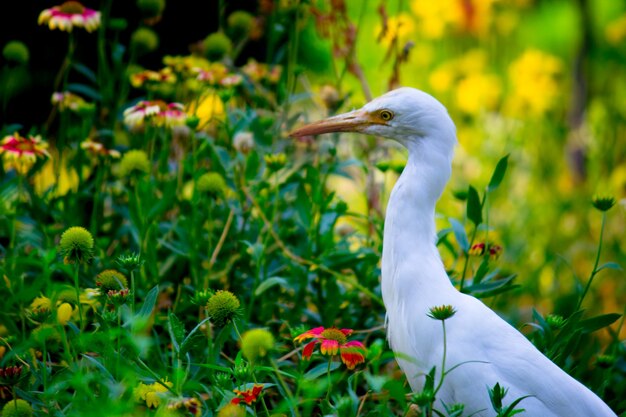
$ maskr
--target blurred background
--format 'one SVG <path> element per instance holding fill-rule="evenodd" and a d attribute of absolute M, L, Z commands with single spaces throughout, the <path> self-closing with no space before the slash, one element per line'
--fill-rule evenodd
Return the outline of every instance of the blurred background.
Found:
<path fill-rule="evenodd" d="M 602 260 L 624 261 L 626 170 L 626 2 L 621 0 L 416 0 L 382 1 L 373 0 L 279 1 L 169 1 L 156 19 L 147 18 L 134 2 L 112 2 L 111 16 L 119 18 L 117 32 L 121 44 L 127 43 L 138 26 L 149 26 L 158 36 L 158 47 L 137 59 L 136 66 L 158 70 L 163 56 L 192 53 L 207 35 L 214 32 L 233 10 L 246 10 L 254 16 L 254 31 L 230 64 L 242 65 L 251 58 L 285 66 L 296 76 L 292 112 L 307 110 L 309 120 L 357 106 L 399 85 L 417 87 L 432 94 L 446 105 L 457 125 L 459 142 L 452 180 L 439 205 L 441 229 L 448 227 L 448 217 L 463 214 L 462 192 L 471 183 L 480 189 L 486 184 L 499 158 L 510 153 L 510 167 L 503 187 L 490 199 L 490 239 L 503 247 L 502 268 L 518 274 L 518 305 L 566 313 L 572 309 L 574 289 L 581 286 L 592 269 L 600 230 L 600 214 L 590 206 L 593 195 L 615 196 L 620 204 L 608 214 Z M 64 33 L 33 24 L 42 8 L 56 5 L 54 1 L 13 3 L 11 11 L 0 14 L 0 45 L 16 40 L 24 42 L 31 52 L 27 63 L 17 65 L 4 57 L 0 90 L 3 99 L 2 124 L 17 123 L 29 127 L 43 124 L 48 119 L 53 81 L 68 49 Z M 354 211 L 371 216 L 373 209 L 384 210 L 386 197 L 398 174 L 394 170 L 372 171 L 356 170 L 352 179 L 330 177 L 329 186 L 336 189 Z M 621 312 L 626 301 L 623 271 L 605 270 L 596 280 L 587 307 L 599 313 Z M 404 151 L 390 142 L 356 137 L 342 140 L 341 156 L 365 158 L 371 168 L 383 160 L 403 165 Z M 96 35 L 76 32 L 82 64 L 94 66 L 97 59 Z M 379 196 L 362 192 L 364 184 L 383 186 Z M 297 56 L 291 64 L 285 46 L 297 42 Z M 454 257 L 442 250 L 444 259 L 449 267 Z M 85 6 L 98 8 L 100 2 L 86 1 Z M 528 316 L 529 310 L 521 309 L 518 314 Z M 296 22 L 296 31 L 288 30 Z"/>

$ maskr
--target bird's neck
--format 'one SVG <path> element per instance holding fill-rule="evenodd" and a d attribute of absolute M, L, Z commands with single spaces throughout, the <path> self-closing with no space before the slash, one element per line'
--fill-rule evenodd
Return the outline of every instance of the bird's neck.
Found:
<path fill-rule="evenodd" d="M 384 232 L 382 270 L 382 286 L 383 296 L 386 305 L 397 305 L 398 298 L 430 297 L 453 289 L 444 268 L 436 245 L 435 206 L 449 178 L 451 169 L 451 154 L 424 149 L 418 143 L 409 147 L 409 157 L 406 167 L 393 189 L 387 208 Z"/>

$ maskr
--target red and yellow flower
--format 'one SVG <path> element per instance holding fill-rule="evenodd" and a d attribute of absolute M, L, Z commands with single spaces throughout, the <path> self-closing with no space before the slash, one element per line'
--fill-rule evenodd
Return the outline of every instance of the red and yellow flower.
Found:
<path fill-rule="evenodd" d="M 93 156 L 96 157 L 103 157 L 120 158 L 121 155 L 120 152 L 114 149 L 109 149 L 105 148 L 103 144 L 92 140 L 89 138 L 84 141 L 80 144 L 81 149 L 85 150 Z"/>
<path fill-rule="evenodd" d="M 264 387 L 262 384 L 255 384 L 252 388 L 245 390 L 240 390 L 236 389 L 232 391 L 238 396 L 231 400 L 231 404 L 239 404 L 244 401 L 248 405 L 250 405 L 257 400 Z"/>
<path fill-rule="evenodd" d="M 39 14 L 38 23 L 41 25 L 46 23 L 51 30 L 58 29 L 62 31 L 71 32 L 75 26 L 84 28 L 87 32 L 91 32 L 95 30 L 100 26 L 101 18 L 101 12 L 87 8 L 77 1 L 65 1 L 62 5 L 53 7 L 49 9 L 45 9 Z"/>
<path fill-rule="evenodd" d="M 47 142 L 43 141 L 40 136 L 35 136 L 21 137 L 17 132 L 12 135 L 6 136 L 0 143 L 0 151 L 5 165 L 5 169 L 13 168 L 20 174 L 25 174 L 35 163 L 38 158 L 45 158 L 50 156 L 47 150 L 48 146 Z"/>
<path fill-rule="evenodd" d="M 303 359 L 309 360 L 317 344 L 321 344 L 320 351 L 323 355 L 333 356 L 339 353 L 342 361 L 349 369 L 353 369 L 358 365 L 365 361 L 366 348 L 360 341 L 348 341 L 348 337 L 354 332 L 350 329 L 340 329 L 333 327 L 327 329 L 323 327 L 317 327 L 303 333 L 296 337 L 294 341 L 299 343 L 308 339 L 314 339 L 305 346 L 302 355 Z"/>
<path fill-rule="evenodd" d="M 185 122 L 187 118 L 183 105 L 179 103 L 169 103 L 159 100 L 141 101 L 124 111 L 124 123 L 132 130 L 140 130 L 147 122 L 154 126 L 164 126 L 168 128 L 173 128 L 185 126 Z"/>

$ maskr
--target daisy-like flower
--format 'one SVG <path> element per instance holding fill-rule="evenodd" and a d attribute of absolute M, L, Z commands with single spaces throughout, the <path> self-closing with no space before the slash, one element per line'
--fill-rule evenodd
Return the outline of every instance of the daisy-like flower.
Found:
<path fill-rule="evenodd" d="M 213 63 L 207 68 L 195 68 L 191 70 L 197 73 L 197 80 L 204 82 L 210 85 L 217 85 L 225 78 L 229 75 L 228 69 L 224 64 L 218 63 Z"/>
<path fill-rule="evenodd" d="M 74 27 L 83 28 L 88 32 L 92 32 L 100 27 L 101 17 L 101 12 L 87 8 L 77 1 L 65 1 L 62 5 L 43 10 L 39 15 L 38 22 L 40 25 L 47 24 L 51 30 L 57 29 L 64 31 L 71 32 Z"/>
<path fill-rule="evenodd" d="M 120 152 L 114 149 L 106 149 L 103 144 L 92 140 L 91 138 L 88 138 L 80 144 L 81 149 L 86 150 L 90 154 L 95 157 L 103 157 L 120 158 L 121 155 Z"/>
<path fill-rule="evenodd" d="M 167 394 L 169 390 L 168 387 L 172 388 L 174 384 L 166 379 L 161 382 L 163 383 L 155 382 L 152 384 L 148 384 L 140 383 L 138 387 L 135 388 L 133 394 L 135 401 L 140 402 L 144 401 L 148 408 L 156 408 L 160 405 L 161 401 Z"/>
<path fill-rule="evenodd" d="M 350 329 L 340 329 L 333 327 L 326 329 L 323 327 L 317 327 L 303 333 L 296 337 L 294 341 L 299 343 L 307 339 L 314 339 L 305 346 L 302 355 L 303 359 L 309 360 L 317 344 L 321 345 L 320 352 L 324 355 L 334 356 L 339 353 L 343 363 L 351 370 L 357 365 L 365 361 L 366 348 L 360 341 L 348 341 L 348 337 L 354 332 Z"/>
<path fill-rule="evenodd" d="M 252 388 L 246 390 L 242 390 L 234 389 L 233 392 L 238 395 L 231 400 L 231 404 L 239 404 L 244 401 L 248 405 L 250 405 L 257 400 L 264 387 L 262 384 L 254 384 Z"/>
<path fill-rule="evenodd" d="M 146 70 L 135 73 L 130 75 L 130 82 L 133 87 L 137 88 L 164 83 L 173 84 L 177 81 L 177 77 L 173 72 L 171 68 L 167 67 L 158 71 Z"/>
<path fill-rule="evenodd" d="M 184 111 L 183 105 L 179 103 L 169 103 L 159 100 L 151 101 L 139 101 L 136 105 L 129 108 L 124 111 L 124 123 L 132 130 L 140 130 L 147 122 L 154 126 L 164 126 L 170 129 L 185 126 L 187 115 Z"/>
<path fill-rule="evenodd" d="M 4 162 L 6 169 L 11 168 L 15 169 L 20 174 L 25 174 L 35 163 L 38 158 L 44 158 L 50 156 L 47 150 L 48 146 L 47 142 L 43 141 L 40 136 L 21 137 L 17 132 L 12 135 L 6 136 L 0 143 L 0 153 Z"/>
<path fill-rule="evenodd" d="M 76 113 L 84 111 L 89 111 L 94 109 L 94 105 L 85 101 L 82 97 L 68 91 L 63 92 L 54 92 L 51 98 L 51 103 L 57 106 L 61 112 L 68 110 Z"/>

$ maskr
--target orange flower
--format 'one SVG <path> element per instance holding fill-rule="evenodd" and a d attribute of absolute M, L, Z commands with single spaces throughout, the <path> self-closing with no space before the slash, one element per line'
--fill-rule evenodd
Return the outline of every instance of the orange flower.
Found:
<path fill-rule="evenodd" d="M 250 405 L 258 399 L 258 397 L 262 391 L 264 386 L 261 384 L 255 384 L 253 387 L 247 390 L 243 391 L 236 389 L 232 391 L 239 395 L 231 400 L 231 404 L 239 404 L 243 401 L 248 405 Z"/>
<path fill-rule="evenodd" d="M 350 369 L 354 369 L 355 366 L 365 361 L 366 348 L 360 341 L 348 341 L 348 337 L 354 332 L 350 329 L 338 329 L 334 327 L 326 329 L 323 327 L 317 327 L 301 334 L 293 340 L 298 343 L 311 338 L 316 339 L 304 346 L 303 355 L 303 359 L 307 360 L 310 359 L 316 345 L 321 343 L 320 352 L 324 355 L 334 356 L 339 352 L 342 362 Z"/>

